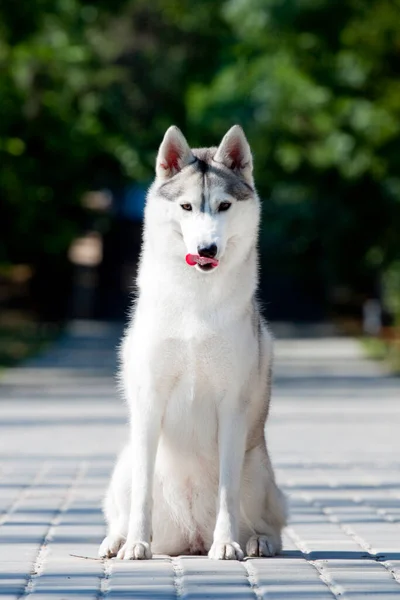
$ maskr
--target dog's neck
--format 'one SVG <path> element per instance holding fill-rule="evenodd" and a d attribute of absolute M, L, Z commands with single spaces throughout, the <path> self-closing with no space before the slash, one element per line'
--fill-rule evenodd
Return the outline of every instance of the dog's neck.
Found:
<path fill-rule="evenodd" d="M 151 247 L 145 243 L 137 281 L 139 292 L 139 298 L 145 302 L 162 302 L 166 305 L 171 304 L 182 307 L 185 311 L 189 306 L 197 309 L 207 307 L 208 310 L 220 310 L 222 306 L 230 306 L 235 313 L 239 314 L 243 311 L 247 310 L 256 292 L 258 281 L 258 271 L 257 250 L 255 246 L 250 247 L 243 254 L 243 260 L 236 264 L 225 265 L 222 259 L 220 266 L 214 272 L 206 273 L 199 272 L 195 267 L 189 267 L 185 262 L 184 254 L 180 256 L 169 256 L 165 251 L 160 261 L 160 248 Z"/>

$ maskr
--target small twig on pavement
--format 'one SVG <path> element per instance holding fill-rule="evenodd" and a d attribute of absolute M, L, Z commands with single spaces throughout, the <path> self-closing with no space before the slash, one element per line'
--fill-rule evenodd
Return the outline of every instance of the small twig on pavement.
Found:
<path fill-rule="evenodd" d="M 69 556 L 83 559 L 88 560 L 103 561 L 104 559 L 96 557 L 81 556 L 79 555 L 71 554 L 70 552 Z"/>

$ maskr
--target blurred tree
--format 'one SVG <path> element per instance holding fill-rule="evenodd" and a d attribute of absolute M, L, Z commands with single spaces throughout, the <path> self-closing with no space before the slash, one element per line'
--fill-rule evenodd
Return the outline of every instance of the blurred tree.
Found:
<path fill-rule="evenodd" d="M 11 2 L 0 6 L 0 92 L 2 112 L 0 123 L 0 150 L 1 232 L 0 261 L 34 261 L 43 254 L 50 256 L 64 252 L 76 227 L 80 212 L 78 202 L 81 193 L 93 182 L 100 165 L 116 177 L 121 172 L 120 166 L 108 148 L 110 133 L 101 114 L 101 96 L 104 89 L 116 76 L 115 67 L 102 64 L 91 40 L 92 24 L 100 18 L 103 2 L 94 7 L 76 0 L 43 0 L 37 3 L 25 2 L 23 6 Z"/>
<path fill-rule="evenodd" d="M 225 64 L 217 73 L 211 86 L 192 85 L 188 93 L 189 128 L 202 140 L 212 132 L 216 138 L 234 121 L 240 122 L 248 133 L 256 158 L 257 180 L 261 194 L 266 197 L 264 242 L 271 262 L 296 274 L 307 285 L 315 278 L 322 277 L 328 289 L 340 285 L 347 285 L 361 293 L 374 294 L 378 275 L 399 258 L 400 202 L 400 53 L 400 0 L 349 0 L 335 4 L 328 0 L 227 0 L 221 11 L 237 37 L 225 54 Z"/>
<path fill-rule="evenodd" d="M 326 291 L 343 284 L 361 293 L 370 294 L 380 273 L 399 265 L 400 189 L 399 163 L 400 93 L 400 0 L 346 0 L 340 4 L 325 0 L 227 0 L 223 2 L 178 0 L 46 0 L 25 2 L 0 4 L 0 95 L 2 114 L 0 121 L 0 263 L 28 262 L 47 277 L 66 265 L 65 256 L 70 240 L 85 221 L 79 198 L 88 188 L 122 185 L 126 178 L 147 182 L 152 176 L 155 153 L 163 133 L 171 123 L 176 123 L 196 145 L 216 143 L 234 122 L 242 123 L 254 150 L 259 191 L 265 199 L 263 245 L 268 261 L 268 270 L 292 274 L 309 290 L 322 280 Z"/>
<path fill-rule="evenodd" d="M 102 62 L 92 39 L 111 9 L 104 1 L 92 5 L 82 0 L 43 0 L 33 3 L 2 3 L 0 7 L 0 92 L 2 116 L 0 120 L 0 191 L 1 201 L 0 224 L 0 263 L 25 263 L 32 265 L 35 275 L 33 291 L 47 284 L 47 299 L 55 317 L 64 312 L 70 280 L 66 253 L 69 243 L 84 222 L 80 199 L 82 192 L 97 183 L 96 178 L 100 170 L 108 183 L 121 176 L 121 167 L 110 146 L 113 135 L 101 113 L 101 94 L 118 75 L 113 65 Z M 115 0 L 114 7 L 122 6 L 122 2 Z"/>
<path fill-rule="evenodd" d="M 195 4 L 186 0 L 154 0 L 151 4 L 146 0 L 135 0 L 128 3 L 124 11 L 110 23 L 106 37 L 111 40 L 109 57 L 124 71 L 124 78 L 111 86 L 105 99 L 115 130 L 124 132 L 124 140 L 129 142 L 130 156 L 126 146 L 117 149 L 118 155 L 131 175 L 144 179 L 153 178 L 155 154 L 166 129 L 173 123 L 186 130 L 187 126 L 186 93 L 191 84 L 207 85 L 223 63 L 224 48 L 229 48 L 234 38 L 220 11 L 220 6 L 212 0 L 204 0 Z M 104 47 L 98 50 L 104 52 Z"/>
<path fill-rule="evenodd" d="M 27 262 L 33 266 L 39 289 L 47 281 L 53 284 L 52 294 L 60 293 L 49 301 L 54 305 L 66 294 L 62 284 L 68 284 L 66 252 L 71 240 L 86 220 L 79 200 L 85 190 L 95 187 L 121 187 L 126 179 L 147 180 L 152 175 L 155 151 L 166 128 L 172 122 L 185 125 L 185 91 L 190 81 L 204 82 L 206 75 L 215 72 L 214 54 L 218 54 L 226 40 L 222 32 L 228 30 L 212 1 L 206 0 L 196 7 L 187 2 L 157 0 L 151 4 L 143 0 L 102 0 L 95 3 L 84 0 L 43 0 L 35 3 L 3 3 L 0 8 L 0 94 L 2 113 L 0 124 L 0 190 L 1 202 L 0 225 L 0 263 Z"/>

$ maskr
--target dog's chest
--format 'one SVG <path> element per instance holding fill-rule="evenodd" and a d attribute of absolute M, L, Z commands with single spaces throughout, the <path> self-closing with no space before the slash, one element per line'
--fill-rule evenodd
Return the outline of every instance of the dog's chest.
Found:
<path fill-rule="evenodd" d="M 218 387 L 218 377 L 210 373 L 212 367 L 210 363 L 212 356 L 203 350 L 196 354 L 189 344 L 185 344 L 186 349 L 181 358 L 181 368 L 175 380 L 170 394 L 167 400 L 163 423 L 163 434 L 169 444 L 187 452 L 196 452 L 206 455 L 213 454 L 217 443 L 217 408 L 218 396 L 221 391 Z"/>
<path fill-rule="evenodd" d="M 254 344 L 251 326 L 245 319 L 232 320 L 224 307 L 217 311 L 195 309 L 191 306 L 185 307 L 171 301 L 163 311 L 155 311 L 151 313 L 153 320 L 144 327 L 143 339 L 148 339 L 149 359 L 154 368 L 157 396 L 163 397 L 164 405 L 162 425 L 162 434 L 169 446 L 176 448 L 178 452 L 195 453 L 210 457 L 215 455 L 217 444 L 217 414 L 218 406 L 222 399 L 240 389 L 248 378 L 254 353 Z"/>

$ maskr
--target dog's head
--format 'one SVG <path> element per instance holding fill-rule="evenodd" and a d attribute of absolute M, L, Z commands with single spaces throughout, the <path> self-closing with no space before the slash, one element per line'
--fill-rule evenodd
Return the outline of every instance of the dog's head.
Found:
<path fill-rule="evenodd" d="M 259 218 L 259 200 L 254 187 L 252 172 L 253 166 L 250 148 L 241 126 L 234 125 L 223 138 L 218 148 L 191 149 L 181 131 L 175 126 L 170 127 L 165 134 L 158 153 L 156 165 L 156 178 L 149 195 L 151 202 L 151 213 L 162 217 L 163 223 L 167 217 L 174 234 L 173 239 L 169 239 L 170 250 L 174 255 L 178 253 L 188 264 L 203 272 L 212 272 L 219 266 L 231 264 L 247 255 L 249 250 L 254 244 L 257 234 Z"/>

